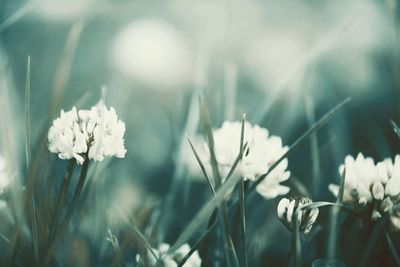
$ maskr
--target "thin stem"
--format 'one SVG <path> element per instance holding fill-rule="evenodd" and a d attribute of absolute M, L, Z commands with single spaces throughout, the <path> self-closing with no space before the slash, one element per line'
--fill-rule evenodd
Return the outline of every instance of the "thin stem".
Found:
<path fill-rule="evenodd" d="M 74 159 L 70 159 L 64 176 L 63 179 L 59 195 L 56 204 L 50 228 L 49 234 L 49 238 L 52 239 L 57 229 L 58 221 L 59 223 L 59 218 L 66 195 L 67 194 L 73 171 L 75 164 Z"/>
<path fill-rule="evenodd" d="M 245 267 L 249 266 L 248 265 L 247 249 L 246 234 L 246 227 L 245 208 L 245 191 L 246 185 L 244 181 L 244 179 L 243 178 L 240 184 L 240 200 L 239 204 L 240 214 L 241 221 L 240 222 L 241 237 L 243 246 L 244 264 Z"/>
<path fill-rule="evenodd" d="M 203 119 L 204 129 L 207 136 L 208 145 L 212 170 L 214 181 L 215 187 L 217 190 L 222 187 L 223 183 L 219 170 L 218 163 L 214 149 L 214 141 L 210 118 L 206 105 L 204 103 L 200 103 L 200 113 Z M 224 246 L 227 262 L 227 267 L 234 266 L 239 266 L 237 257 L 233 242 L 230 233 L 229 218 L 227 214 L 227 210 L 226 205 L 224 201 L 222 201 L 219 206 L 220 214 L 219 214 L 222 221 L 222 227 L 224 242 Z M 240 147 L 240 149 L 239 156 L 242 152 Z"/>
<path fill-rule="evenodd" d="M 360 260 L 360 267 L 367 266 L 367 264 L 373 253 L 374 248 L 377 246 L 378 240 L 382 235 L 385 229 L 385 225 L 386 225 L 389 218 L 388 216 L 384 216 L 375 224 L 374 224 L 372 232 L 364 250 L 364 252 Z"/>
<path fill-rule="evenodd" d="M 55 235 L 46 254 L 43 261 L 43 266 L 48 266 L 57 248 L 58 244 L 66 229 L 74 211 L 76 207 L 85 182 L 89 165 L 89 161 L 86 156 L 81 172 L 80 177 L 72 198 L 71 204 L 62 222 L 58 231 L 56 231 Z"/>
<path fill-rule="evenodd" d="M 389 248 L 393 256 L 394 260 L 395 261 L 397 266 L 400 266 L 400 257 L 398 252 L 397 251 L 396 247 L 393 242 L 387 230 L 385 228 L 385 237 Z"/>
<path fill-rule="evenodd" d="M 293 255 L 294 248 L 295 242 L 293 242 L 294 240 L 294 235 L 292 232 L 289 243 L 290 242 L 287 254 L 284 265 L 285 267 L 289 267 L 290 265 L 291 259 Z"/>
<path fill-rule="evenodd" d="M 294 215 L 294 220 L 295 218 L 294 225 L 294 231 L 293 238 L 292 242 L 294 242 L 295 254 L 295 267 L 299 267 L 302 266 L 301 244 L 300 235 L 300 225 L 298 209 L 296 209 Z"/>

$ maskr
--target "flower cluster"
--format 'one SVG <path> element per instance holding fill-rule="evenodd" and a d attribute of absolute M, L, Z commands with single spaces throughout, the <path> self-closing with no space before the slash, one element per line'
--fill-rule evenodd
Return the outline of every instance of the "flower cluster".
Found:
<path fill-rule="evenodd" d="M 148 253 L 148 258 L 152 266 L 154 266 L 157 264 L 157 260 L 153 254 L 159 258 L 161 258 L 162 266 L 169 267 L 177 267 L 178 265 L 189 252 L 191 247 L 187 244 L 184 244 L 177 250 L 173 256 L 166 254 L 170 247 L 167 243 L 162 243 L 158 249 L 151 249 L 154 251 Z M 199 255 L 198 251 L 195 251 L 187 260 L 183 265 L 183 267 L 201 267 L 201 259 Z M 138 262 L 141 257 L 137 256 L 136 258 Z"/>
<path fill-rule="evenodd" d="M 74 107 L 68 112 L 61 111 L 60 117 L 54 120 L 52 125 L 48 133 L 48 147 L 51 153 L 58 153 L 59 158 L 64 159 L 68 159 L 75 158 L 78 164 L 82 164 L 85 159 L 85 154 L 89 160 L 101 161 L 108 156 L 115 156 L 121 158 L 125 156 L 126 150 L 124 146 L 124 142 L 125 124 L 118 117 L 113 107 L 108 109 L 101 100 L 97 105 L 88 110 L 78 110 Z"/>
<path fill-rule="evenodd" d="M 257 125 L 252 125 L 246 121 L 244 128 L 244 138 L 243 142 L 246 146 L 242 159 L 236 169 L 236 173 L 243 176 L 245 180 L 255 181 L 261 175 L 267 172 L 272 165 L 288 150 L 288 146 L 283 146 L 281 138 L 277 136 L 270 136 L 268 130 Z M 220 171 L 224 176 L 229 172 L 239 154 L 240 150 L 241 130 L 242 126 L 241 122 L 234 122 L 224 121 L 222 127 L 213 131 L 214 143 L 214 148 Z M 285 157 L 275 168 L 257 187 L 257 191 L 266 198 L 274 198 L 289 192 L 290 188 L 279 183 L 285 181 L 290 178 L 290 172 L 286 170 L 288 165 L 288 161 Z M 196 149 L 202 161 L 204 161 L 207 169 L 211 169 L 209 153 L 206 142 L 197 142 Z M 193 159 L 195 155 L 190 155 Z M 193 140 L 198 140 L 198 137 Z"/>
<path fill-rule="evenodd" d="M 383 161 L 375 164 L 372 158 L 365 158 L 360 152 L 355 159 L 349 155 L 345 159 L 345 164 L 339 167 L 339 172 L 342 176 L 345 170 L 345 182 L 343 196 L 343 203 L 354 205 L 357 209 L 369 205 L 372 209 L 371 218 L 375 220 L 381 217 L 385 213 L 389 213 L 391 223 L 394 229 L 400 230 L 400 210 L 398 207 L 400 203 L 400 155 L 396 155 L 394 162 L 390 159 L 386 159 Z M 331 190 L 336 196 L 338 193 L 338 185 L 330 185 Z"/>
<path fill-rule="evenodd" d="M 290 200 L 286 198 L 281 199 L 278 205 L 277 210 L 278 217 L 285 226 L 293 233 L 295 226 L 295 214 L 297 211 L 297 218 L 300 232 L 307 234 L 311 231 L 312 227 L 315 222 L 317 218 L 320 210 L 316 208 L 303 209 L 301 208 L 312 203 L 312 200 L 306 197 L 300 197 L 302 198 L 294 199 Z"/>

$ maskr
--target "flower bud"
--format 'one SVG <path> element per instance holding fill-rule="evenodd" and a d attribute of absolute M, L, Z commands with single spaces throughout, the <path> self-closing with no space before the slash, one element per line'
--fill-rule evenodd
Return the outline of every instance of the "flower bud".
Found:
<path fill-rule="evenodd" d="M 319 210 L 318 208 L 308 208 L 302 209 L 302 207 L 312 203 L 312 200 L 306 197 L 300 197 L 302 198 L 294 199 L 290 200 L 286 198 L 281 199 L 278 205 L 277 210 L 278 217 L 282 222 L 290 231 L 294 231 L 295 223 L 294 225 L 295 215 L 297 212 L 297 218 L 299 225 L 299 230 L 305 234 L 309 233 L 318 216 Z"/>
<path fill-rule="evenodd" d="M 385 190 L 382 184 L 378 182 L 376 182 L 375 184 L 374 182 L 372 189 L 372 193 L 373 197 L 377 200 L 382 200 L 384 197 Z"/>
<path fill-rule="evenodd" d="M 390 210 L 393 206 L 393 204 L 390 198 L 391 197 L 387 197 L 382 201 L 381 206 L 381 210 L 384 212 L 386 212 Z"/>

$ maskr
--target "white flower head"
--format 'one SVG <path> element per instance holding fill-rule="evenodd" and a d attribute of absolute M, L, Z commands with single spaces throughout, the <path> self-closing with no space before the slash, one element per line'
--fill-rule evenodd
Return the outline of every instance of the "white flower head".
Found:
<path fill-rule="evenodd" d="M 165 243 L 161 243 L 158 249 L 152 249 L 152 252 L 148 251 L 148 258 L 151 264 L 154 265 L 157 263 L 157 259 L 154 257 L 153 252 L 159 259 L 160 257 L 164 267 L 177 267 L 178 265 L 189 252 L 191 247 L 187 244 L 184 244 L 176 251 L 174 255 L 168 255 L 167 253 L 170 247 L 171 246 Z M 199 255 L 198 251 L 195 251 L 187 260 L 183 265 L 183 267 L 201 267 L 201 259 Z M 141 257 L 136 257 L 138 261 Z"/>
<path fill-rule="evenodd" d="M 267 172 L 272 165 L 288 150 L 288 146 L 283 146 L 281 138 L 277 136 L 270 136 L 268 130 L 257 125 L 253 125 L 245 121 L 243 143 L 246 144 L 242 159 L 236 170 L 245 178 L 243 179 L 254 181 L 261 175 Z M 232 166 L 239 153 L 242 126 L 241 122 L 233 122 L 225 121 L 221 128 L 214 130 L 214 141 L 216 157 L 221 169 L 223 173 L 227 173 Z M 286 170 L 288 165 L 286 157 L 257 187 L 257 192 L 266 198 L 274 198 L 278 196 L 289 192 L 289 188 L 280 184 L 290 178 L 290 172 Z"/>
<path fill-rule="evenodd" d="M 297 211 L 297 217 L 299 226 L 299 230 L 307 235 L 311 231 L 312 227 L 316 220 L 318 216 L 319 212 L 319 208 L 301 209 L 301 208 L 307 205 L 312 203 L 312 200 L 306 197 L 300 197 L 302 198 L 294 199 L 290 200 L 286 198 L 281 199 L 278 204 L 277 211 L 278 217 L 282 222 L 290 231 L 294 231 L 295 223 L 295 215 Z"/>
<path fill-rule="evenodd" d="M 80 129 L 77 110 L 74 106 L 70 111 L 66 112 L 62 109 L 61 112 L 60 117 L 54 120 L 52 127 L 50 127 L 48 134 L 48 147 L 50 152 L 54 153 L 58 153 L 59 158 L 64 159 L 68 159 L 75 158 L 78 164 L 82 164 L 84 160 L 82 155 L 87 152 L 87 134 Z"/>
<path fill-rule="evenodd" d="M 384 162 L 385 164 L 383 169 L 381 166 L 381 170 L 387 178 L 387 182 L 385 188 L 385 194 L 390 196 L 392 198 L 398 200 L 400 200 L 400 155 L 396 155 L 394 162 L 390 159 L 386 159 Z"/>
<path fill-rule="evenodd" d="M 365 158 L 362 153 L 359 153 L 355 159 L 351 156 L 346 156 L 345 161 L 346 162 L 339 167 L 339 174 L 342 176 L 345 168 L 346 171 L 345 176 L 345 185 L 344 190 L 343 201 L 346 203 L 365 204 L 372 201 L 373 196 L 370 189 L 375 182 L 383 182 L 382 178 L 379 174 L 378 169 L 375 164 L 373 159 L 369 157 Z"/>
<path fill-rule="evenodd" d="M 54 120 L 52 125 L 49 130 L 48 135 L 48 147 L 50 152 L 57 153 L 60 159 L 68 159 L 75 158 L 78 164 L 82 164 L 85 160 L 84 156 L 86 153 L 88 158 L 99 162 L 108 156 L 124 157 L 126 152 L 124 145 L 125 124 L 119 119 L 115 111 L 112 107 L 108 109 L 101 100 L 97 105 L 88 110 L 78 110 L 74 107 L 68 112 L 61 111 L 60 117 Z"/>
<path fill-rule="evenodd" d="M 125 156 L 126 150 L 124 146 L 124 142 L 125 124 L 118 117 L 113 107 L 107 108 L 101 100 L 95 107 L 92 107 L 90 111 L 80 111 L 79 115 L 83 117 L 82 121 L 86 128 L 84 128 L 88 134 L 90 145 L 88 157 L 96 161 L 102 161 L 104 157 L 111 156 L 122 158 Z"/>
<path fill-rule="evenodd" d="M 345 167 L 346 169 L 344 195 L 343 201 L 348 204 L 358 205 L 363 204 L 358 208 L 368 205 L 372 207 L 371 218 L 373 221 L 381 218 L 383 213 L 389 213 L 392 228 L 396 230 L 400 230 L 400 212 L 396 211 L 396 207 L 400 205 L 400 155 L 397 155 L 394 160 L 386 159 L 375 164 L 371 158 L 366 158 L 360 153 L 355 160 L 350 156 L 346 156 L 345 163 L 339 167 L 339 172 L 342 176 Z M 335 195 L 338 195 L 338 185 L 330 185 L 329 188 Z"/>

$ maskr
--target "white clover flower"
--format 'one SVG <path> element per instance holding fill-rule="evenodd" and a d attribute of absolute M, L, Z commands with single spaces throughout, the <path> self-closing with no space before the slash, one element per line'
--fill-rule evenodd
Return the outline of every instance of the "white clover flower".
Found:
<path fill-rule="evenodd" d="M 385 179 L 380 173 L 372 158 L 365 158 L 362 153 L 359 153 L 355 159 L 351 156 L 346 156 L 344 164 L 340 165 L 339 170 L 339 174 L 342 176 L 345 168 L 346 170 L 345 183 L 343 199 L 344 203 L 365 204 L 372 201 L 373 197 L 371 190 L 371 188 L 375 182 L 385 182 Z M 333 187 L 335 186 L 330 186 L 331 191 L 339 191 Z"/>
<path fill-rule="evenodd" d="M 246 121 L 244 128 L 244 137 L 243 143 L 247 145 L 242 158 L 236 169 L 236 173 L 243 176 L 245 180 L 255 181 L 261 175 L 267 172 L 270 167 L 288 150 L 288 146 L 283 146 L 281 138 L 277 136 L 270 136 L 268 130 L 257 125 L 252 125 Z M 226 176 L 233 165 L 239 153 L 240 149 L 241 130 L 242 126 L 241 122 L 234 122 L 224 121 L 222 127 L 213 131 L 214 143 L 214 147 L 216 158 L 223 176 Z M 285 181 L 290 178 L 290 172 L 286 170 L 288 165 L 287 159 L 283 159 L 277 167 L 257 187 L 257 192 L 266 198 L 274 198 L 279 195 L 285 194 L 289 192 L 290 188 L 279 183 Z M 208 164 L 207 169 L 210 169 L 209 150 L 203 155 Z"/>
<path fill-rule="evenodd" d="M 122 158 L 125 156 L 126 150 L 124 146 L 124 142 L 125 124 L 118 117 L 113 107 L 107 108 L 101 100 L 94 108 L 93 106 L 89 112 L 85 110 L 79 111 L 79 115 L 81 118 L 81 124 L 87 133 L 90 148 L 89 149 L 88 158 L 97 161 L 102 161 L 104 157 L 111 156 Z"/>
<path fill-rule="evenodd" d="M 394 162 L 390 159 L 386 159 L 374 165 L 372 158 L 366 158 L 360 153 L 355 160 L 349 156 L 345 159 L 346 172 L 343 203 L 356 205 L 358 204 L 369 205 L 372 207 L 371 218 L 374 220 L 381 218 L 383 213 L 389 213 L 392 228 L 396 230 L 400 230 L 400 212 L 394 209 L 400 205 L 400 155 L 396 156 Z M 335 185 L 328 185 L 334 195 L 338 195 L 339 186 Z M 343 174 L 344 164 L 339 167 L 339 173 Z"/>
<path fill-rule="evenodd" d="M 162 264 L 166 267 L 177 267 L 179 262 L 180 263 L 190 250 L 190 246 L 188 244 L 184 244 L 176 251 L 175 255 L 171 256 L 166 254 L 170 247 L 170 245 L 163 243 L 156 249 L 152 248 L 153 252 L 148 252 L 148 258 L 151 264 L 154 265 L 157 263 L 157 259 L 154 257 L 153 253 L 159 258 L 161 257 Z M 201 267 L 201 259 L 198 252 L 199 251 L 195 251 L 187 260 L 183 265 L 183 267 Z M 137 255 L 137 262 L 140 258 Z"/>
<path fill-rule="evenodd" d="M 59 158 L 64 159 L 68 159 L 75 158 L 78 164 L 82 164 L 85 160 L 84 156 L 86 153 L 88 158 L 99 162 L 108 156 L 124 157 L 126 152 L 124 145 L 124 139 L 125 125 L 117 116 L 113 108 L 108 109 L 101 100 L 97 105 L 88 110 L 78 110 L 74 107 L 68 112 L 61 111 L 60 117 L 54 120 L 52 125 L 48 133 L 48 147 L 51 153 L 58 153 Z"/>
<path fill-rule="evenodd" d="M 391 198 L 395 198 L 396 200 L 400 200 L 400 155 L 396 155 L 394 162 L 393 163 L 391 159 L 387 159 L 383 162 L 385 163 L 385 168 L 381 168 L 383 173 L 386 174 L 387 180 L 387 182 L 385 188 L 385 194 L 390 196 Z"/>
<path fill-rule="evenodd" d="M 297 209 L 297 217 L 299 226 L 299 230 L 307 235 L 311 231 L 312 227 L 316 220 L 318 216 L 319 212 L 319 208 L 305 209 L 300 209 L 305 206 L 312 203 L 312 200 L 306 197 L 302 197 L 298 199 L 294 199 L 290 200 L 286 198 L 281 199 L 277 207 L 277 211 L 278 217 L 281 221 L 289 230 L 293 232 L 295 226 L 294 222 L 295 218 L 295 212 Z"/>
<path fill-rule="evenodd" d="M 58 153 L 59 158 L 64 159 L 68 159 L 75 158 L 78 164 L 82 164 L 84 161 L 83 154 L 87 152 L 87 136 L 86 132 L 82 131 L 78 123 L 78 115 L 77 111 L 74 106 L 70 111 L 66 112 L 62 110 L 59 118 L 55 119 L 52 126 L 49 130 L 48 135 L 48 147 L 50 152 L 54 153 Z"/>

